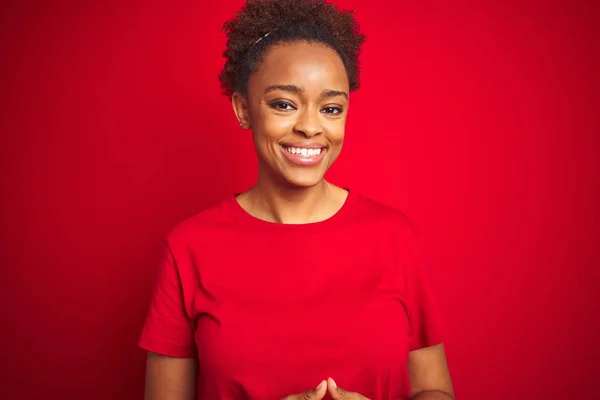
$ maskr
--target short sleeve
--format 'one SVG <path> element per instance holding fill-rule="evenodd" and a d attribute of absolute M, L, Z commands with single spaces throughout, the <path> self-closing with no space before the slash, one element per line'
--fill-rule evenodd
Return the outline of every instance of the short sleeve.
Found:
<path fill-rule="evenodd" d="M 404 242 L 407 244 L 406 271 L 406 286 L 405 290 L 410 331 L 409 350 L 414 350 L 442 343 L 445 337 L 445 329 L 435 296 L 433 292 L 425 265 L 421 249 L 417 238 L 413 236 Z"/>
<path fill-rule="evenodd" d="M 171 249 L 167 244 L 158 267 L 149 310 L 138 344 L 143 349 L 163 355 L 182 358 L 194 358 L 196 354 L 193 328 L 187 315 L 182 287 L 181 274 L 174 259 Z"/>

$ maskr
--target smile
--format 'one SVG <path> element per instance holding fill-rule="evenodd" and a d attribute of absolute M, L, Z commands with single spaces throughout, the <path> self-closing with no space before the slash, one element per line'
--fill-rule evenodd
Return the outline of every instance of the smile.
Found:
<path fill-rule="evenodd" d="M 311 148 L 297 147 L 284 146 L 280 146 L 282 152 L 291 163 L 295 165 L 302 166 L 312 166 L 318 164 L 323 158 L 328 149 L 324 147 Z"/>
<path fill-rule="evenodd" d="M 288 152 L 293 155 L 299 155 L 303 157 L 310 157 L 317 156 L 321 153 L 322 149 L 320 148 L 309 149 L 305 148 L 288 147 L 284 147 L 284 149 Z"/>

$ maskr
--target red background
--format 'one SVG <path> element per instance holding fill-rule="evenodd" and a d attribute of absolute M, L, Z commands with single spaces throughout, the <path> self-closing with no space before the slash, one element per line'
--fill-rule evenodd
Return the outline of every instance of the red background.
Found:
<path fill-rule="evenodd" d="M 340 5 L 354 8 L 369 41 L 364 47 L 362 88 L 352 97 L 345 150 L 328 178 L 405 211 L 420 227 L 426 239 L 433 281 L 450 333 L 446 346 L 457 395 L 460 400 L 591 398 L 597 395 L 600 245 L 600 187 L 598 9 L 589 1 L 339 1 Z M 227 100 L 219 94 L 218 76 L 225 39 L 221 27 L 243 1 L 163 1 L 3 1 L 0 15 L 2 232 L 0 396 L 9 399 L 142 399 L 145 354 L 135 346 L 148 305 L 154 268 L 163 236 L 177 222 L 250 185 L 255 178 L 255 158 L 249 133 L 239 129 Z"/>

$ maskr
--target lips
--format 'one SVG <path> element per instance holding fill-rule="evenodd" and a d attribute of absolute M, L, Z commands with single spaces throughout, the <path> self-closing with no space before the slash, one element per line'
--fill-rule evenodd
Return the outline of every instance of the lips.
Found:
<path fill-rule="evenodd" d="M 286 144 L 280 146 L 282 152 L 291 163 L 298 166 L 313 166 L 319 163 L 323 158 L 328 149 L 325 146 L 313 143 L 307 144 L 308 143 Z"/>
<path fill-rule="evenodd" d="M 328 146 L 326 146 L 318 143 L 310 142 L 297 142 L 293 143 L 286 143 L 282 144 L 282 146 L 288 148 L 292 147 L 299 148 L 313 149 L 320 148 L 324 148 Z"/>

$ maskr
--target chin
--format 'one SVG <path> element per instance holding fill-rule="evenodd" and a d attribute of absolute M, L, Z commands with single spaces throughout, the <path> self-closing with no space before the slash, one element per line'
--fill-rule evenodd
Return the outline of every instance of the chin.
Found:
<path fill-rule="evenodd" d="M 317 185 L 322 182 L 324 176 L 318 175 L 320 176 L 283 176 L 284 180 L 289 186 L 299 188 L 306 188 L 313 187 Z"/>

